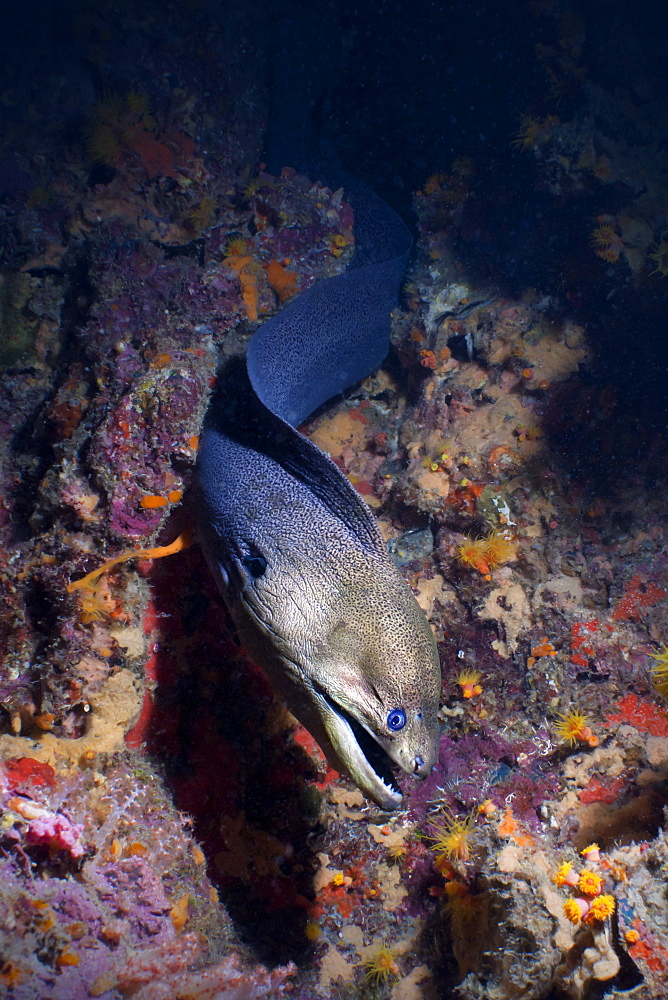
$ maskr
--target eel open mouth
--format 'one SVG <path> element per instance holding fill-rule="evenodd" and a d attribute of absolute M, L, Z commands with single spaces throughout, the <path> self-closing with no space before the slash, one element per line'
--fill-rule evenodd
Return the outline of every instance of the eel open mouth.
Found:
<path fill-rule="evenodd" d="M 395 778 L 393 770 L 394 765 L 386 752 L 359 722 L 343 710 L 339 710 L 351 728 L 359 746 L 367 761 L 374 771 L 394 792 L 401 794 L 401 790 Z"/>
<path fill-rule="evenodd" d="M 384 749 L 362 724 L 325 692 L 321 691 L 329 712 L 330 725 L 326 726 L 328 735 L 337 756 L 345 769 L 362 790 L 379 805 L 385 809 L 391 810 L 399 808 L 402 800 L 402 793 L 394 775 L 395 765 Z"/>

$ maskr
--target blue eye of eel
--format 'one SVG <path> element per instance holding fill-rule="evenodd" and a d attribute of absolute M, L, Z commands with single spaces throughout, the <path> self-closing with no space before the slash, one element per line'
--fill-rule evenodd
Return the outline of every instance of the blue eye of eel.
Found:
<path fill-rule="evenodd" d="M 387 717 L 387 725 L 389 729 L 395 732 L 399 731 L 404 728 L 406 721 L 406 716 L 404 710 L 400 708 L 394 708 L 389 713 Z"/>
<path fill-rule="evenodd" d="M 316 739 L 336 770 L 347 775 L 383 810 L 399 809 L 403 800 L 395 771 L 425 779 L 437 760 L 440 729 L 437 716 L 441 681 L 439 658 L 431 627 L 390 557 L 370 509 L 330 458 L 296 430 L 317 408 L 379 367 L 389 349 L 390 313 L 395 308 L 413 239 L 401 218 L 366 185 L 340 168 L 334 156 L 313 147 L 309 121 L 342 61 L 336 26 L 325 32 L 320 4 L 315 16 L 286 20 L 276 39 L 272 111 L 265 143 L 267 170 L 277 176 L 286 165 L 342 194 L 354 213 L 354 253 L 345 272 L 318 281 L 258 326 L 248 343 L 245 359 L 228 359 L 221 370 L 202 433 L 194 486 L 198 539 L 234 621 L 242 646 L 267 673 L 279 696 Z M 322 57 L 323 37 L 333 46 L 330 63 Z"/>

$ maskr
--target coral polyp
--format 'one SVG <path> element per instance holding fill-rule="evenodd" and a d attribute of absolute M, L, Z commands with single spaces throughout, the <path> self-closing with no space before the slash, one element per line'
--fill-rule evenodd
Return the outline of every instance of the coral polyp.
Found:
<path fill-rule="evenodd" d="M 602 895 L 592 901 L 589 911 L 585 918 L 585 922 L 589 924 L 602 921 L 608 918 L 614 913 L 616 906 L 615 898 L 611 895 Z"/>
<path fill-rule="evenodd" d="M 90 160 L 94 163 L 100 163 L 109 167 L 116 167 L 121 163 L 123 152 L 120 135 L 114 127 L 106 123 L 95 123 L 90 130 L 87 141 L 87 150 Z"/>
<path fill-rule="evenodd" d="M 595 228 L 591 234 L 591 242 L 595 252 L 600 258 L 608 263 L 616 263 L 624 249 L 624 243 L 621 236 L 613 225 L 609 224 L 603 224 Z"/>
<path fill-rule="evenodd" d="M 132 91 L 124 96 L 114 93 L 108 94 L 93 107 L 86 129 L 87 151 L 90 161 L 118 169 L 129 154 L 132 154 L 143 132 L 147 134 L 153 132 L 156 126 L 150 111 L 150 101 L 147 95 Z"/>
<path fill-rule="evenodd" d="M 462 696 L 467 699 L 471 698 L 482 693 L 482 687 L 480 683 L 481 675 L 479 671 L 475 670 L 464 670 L 456 677 L 456 682 L 461 688 Z"/>
<path fill-rule="evenodd" d="M 396 960 L 396 951 L 390 948 L 385 945 L 381 945 L 377 951 L 361 963 L 366 970 L 364 977 L 364 982 L 379 985 L 391 976 L 398 977 L 400 973 Z"/>
<path fill-rule="evenodd" d="M 249 241 L 241 235 L 233 235 L 228 238 L 224 247 L 224 257 L 234 257 L 243 255 L 247 253 L 249 249 Z"/>
<path fill-rule="evenodd" d="M 437 867 L 441 861 L 454 860 L 465 862 L 470 859 L 470 840 L 477 816 L 477 810 L 473 810 L 465 819 L 460 819 L 455 816 L 450 809 L 445 808 L 443 812 L 444 822 L 432 825 L 432 833 L 429 838 L 433 843 L 432 850 L 438 854 Z"/>
<path fill-rule="evenodd" d="M 650 274 L 658 274 L 663 277 L 668 277 L 668 233 L 662 233 L 659 242 L 654 245 L 648 255 L 649 259 L 654 262 L 656 266 Z"/>
<path fill-rule="evenodd" d="M 120 602 L 113 597 L 107 578 L 101 577 L 86 587 L 79 588 L 78 595 L 80 606 L 80 619 L 83 624 L 89 624 L 95 621 L 105 621 L 117 616 L 121 607 Z"/>
<path fill-rule="evenodd" d="M 583 743 L 593 747 L 597 746 L 599 741 L 590 727 L 588 717 L 576 709 L 559 716 L 559 721 L 554 723 L 554 728 L 561 741 L 573 747 L 579 743 Z"/>
<path fill-rule="evenodd" d="M 571 863 L 566 861 L 560 865 L 556 873 L 551 877 L 554 884 L 560 887 L 565 885 L 574 886 L 578 884 L 578 875 L 573 869 Z"/>
<path fill-rule="evenodd" d="M 486 535 L 475 539 L 469 536 L 456 550 L 456 560 L 462 564 L 474 568 L 485 577 L 489 577 L 491 570 L 513 561 L 517 558 L 517 544 L 505 530 L 495 530 Z"/>
<path fill-rule="evenodd" d="M 599 874 L 585 868 L 580 874 L 577 885 L 578 889 L 584 894 L 592 896 L 600 894 L 603 880 Z"/>
<path fill-rule="evenodd" d="M 551 127 L 559 122 L 555 116 L 548 116 L 543 119 L 537 118 L 527 114 L 522 114 L 520 120 L 520 126 L 515 138 L 511 141 L 511 146 L 520 150 L 527 151 L 534 149 L 535 147 L 548 141 L 551 136 Z"/>
<path fill-rule="evenodd" d="M 123 159 L 124 141 L 122 120 L 123 114 L 126 109 L 123 97 L 117 94 L 108 94 L 93 107 L 87 129 L 87 152 L 91 162 L 103 164 L 110 167 L 117 167 Z"/>
<path fill-rule="evenodd" d="M 651 673 L 654 686 L 659 694 L 668 699 L 668 647 L 663 645 L 661 651 L 657 654 L 649 654 L 655 662 L 651 668 Z"/>
<path fill-rule="evenodd" d="M 587 900 L 579 898 L 573 898 L 565 901 L 563 905 L 564 914 L 569 921 L 574 924 L 578 923 L 586 916 L 591 906 Z"/>
<path fill-rule="evenodd" d="M 487 560 L 487 539 L 483 537 L 475 539 L 469 536 L 463 543 L 458 546 L 456 553 L 457 561 L 463 565 L 472 567 L 484 576 L 488 576 L 490 572 L 490 567 Z"/>
<path fill-rule="evenodd" d="M 500 530 L 495 530 L 488 535 L 486 539 L 486 550 L 487 564 L 493 569 L 506 564 L 515 560 L 517 556 L 517 543 L 510 537 L 506 531 Z"/>

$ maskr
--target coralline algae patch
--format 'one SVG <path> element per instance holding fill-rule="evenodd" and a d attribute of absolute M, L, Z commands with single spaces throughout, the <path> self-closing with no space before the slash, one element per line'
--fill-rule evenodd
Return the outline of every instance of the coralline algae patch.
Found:
<path fill-rule="evenodd" d="M 109 530 L 117 537 L 133 541 L 153 536 L 164 520 L 165 509 L 181 499 L 186 482 L 184 474 L 192 464 L 195 452 L 192 445 L 200 427 L 202 404 L 207 397 L 208 381 L 213 370 L 212 359 L 204 350 L 198 350 L 194 357 L 182 351 L 164 352 L 149 365 L 148 370 L 135 377 L 129 387 L 107 418 L 92 436 L 88 458 L 89 467 L 103 489 L 106 502 L 100 513 L 108 511 Z M 163 499 L 163 504 L 148 506 L 147 498 Z"/>
<path fill-rule="evenodd" d="M 222 991 L 238 980 L 247 986 L 249 996 L 260 996 L 284 983 L 290 970 L 240 969 L 240 952 L 222 963 L 212 960 L 203 968 L 209 948 L 212 955 L 230 940 L 230 927 L 216 903 L 215 891 L 206 876 L 204 855 L 188 832 L 157 780 L 138 758 L 97 770 L 104 756 L 91 751 L 88 764 L 83 769 L 57 770 L 27 758 L 8 758 L 0 768 L 3 856 L 1 881 L 3 958 L 0 980 L 8 995 L 23 1000 L 42 1000 L 45 996 L 73 1000 L 95 996 L 118 998 L 131 994 L 146 1000 L 160 1000 L 175 993 L 217 988 Z M 25 865 L 41 878 L 25 879 Z"/>

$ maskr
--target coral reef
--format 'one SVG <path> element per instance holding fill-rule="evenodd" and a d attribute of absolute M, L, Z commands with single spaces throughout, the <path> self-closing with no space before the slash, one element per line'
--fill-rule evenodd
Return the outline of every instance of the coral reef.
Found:
<path fill-rule="evenodd" d="M 668 992 L 666 777 L 668 773 L 665 356 L 666 273 L 666 87 L 643 54 L 649 26 L 616 0 L 605 19 L 561 0 L 521 4 L 524 45 L 509 10 L 478 19 L 494 88 L 508 94 L 507 109 L 456 96 L 459 76 L 473 89 L 484 68 L 470 41 L 443 59 L 443 21 L 414 50 L 439 45 L 432 72 L 405 77 L 378 40 L 394 21 L 349 28 L 345 44 L 397 78 L 390 118 L 410 115 L 400 134 L 401 157 L 389 157 L 389 136 L 364 145 L 358 161 L 372 182 L 401 202 L 412 188 L 417 240 L 402 304 L 393 316 L 392 353 L 385 367 L 310 421 L 303 431 L 330 454 L 374 511 L 391 553 L 432 622 L 443 664 L 442 735 L 438 764 L 424 783 L 405 782 L 406 810 L 382 815 L 324 761 L 313 739 L 277 704 L 265 677 L 243 654 L 196 545 L 187 546 L 191 479 L 201 424 L 221 357 L 239 356 L 256 325 L 300 291 L 349 265 L 354 217 L 342 194 L 286 168 L 275 177 L 260 162 L 270 96 L 265 81 L 275 14 L 271 4 L 102 5 L 76 0 L 64 15 L 62 44 L 53 45 L 53 21 L 36 19 L 0 65 L 0 94 L 8 125 L 0 145 L 0 782 L 0 992 L 15 1000 L 250 998 L 290 991 L 294 998 L 589 1000 L 603 993 L 655 1000 Z M 372 114 L 342 72 L 331 105 L 344 152 Z M 434 122 L 457 99 L 470 139 L 446 144 Z M 412 37 L 418 14 L 405 10 L 400 37 Z M 432 93 L 442 72 L 447 76 L 437 117 Z M 485 32 L 504 22 L 503 45 Z"/>
<path fill-rule="evenodd" d="M 185 828 L 155 775 L 147 771 L 140 760 L 104 764 L 104 771 L 96 770 L 94 753 L 89 766 L 60 771 L 29 758 L 7 759 L 2 767 L 0 801 L 3 850 L 0 929 L 3 943 L 2 981 L 19 1000 L 100 996 L 116 998 L 132 995 L 148 1000 L 165 1000 L 181 990 L 202 997 L 256 998 L 278 989 L 292 970 L 286 968 L 270 974 L 260 969 L 241 968 L 236 957 L 215 961 L 232 936 L 230 924 L 216 905 L 216 893 L 205 873 L 204 855 Z"/>

